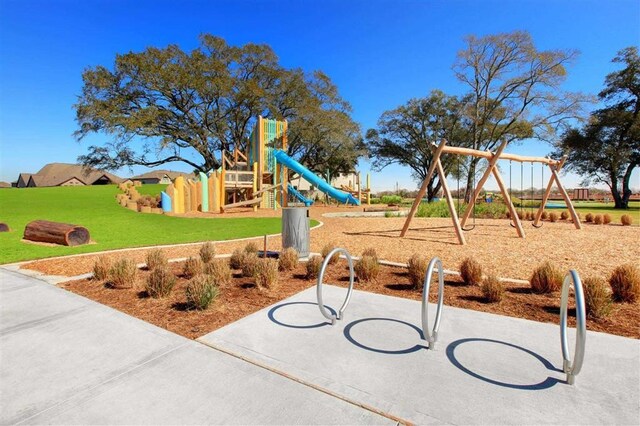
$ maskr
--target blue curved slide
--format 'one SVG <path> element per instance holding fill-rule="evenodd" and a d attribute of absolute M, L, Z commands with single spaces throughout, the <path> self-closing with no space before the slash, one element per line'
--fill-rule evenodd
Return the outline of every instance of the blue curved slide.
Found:
<path fill-rule="evenodd" d="M 281 150 L 274 149 L 273 153 L 278 163 L 279 163 L 299 174 L 303 178 L 316 187 L 324 193 L 344 204 L 360 205 L 359 201 L 354 197 L 352 195 L 336 189 L 324 180 L 315 174 Z"/>

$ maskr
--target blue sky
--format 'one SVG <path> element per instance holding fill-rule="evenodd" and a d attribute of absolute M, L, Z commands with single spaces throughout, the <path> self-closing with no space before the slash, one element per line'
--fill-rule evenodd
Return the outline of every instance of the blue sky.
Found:
<path fill-rule="evenodd" d="M 112 66 L 116 54 L 175 44 L 187 50 L 197 47 L 199 33 L 209 33 L 224 37 L 230 44 L 263 43 L 271 44 L 284 66 L 323 70 L 330 76 L 353 107 L 353 117 L 365 130 L 375 125 L 381 113 L 438 88 L 450 94 L 461 94 L 465 89 L 455 78 L 451 69 L 457 51 L 464 46 L 464 36 L 523 30 L 529 31 L 539 49 L 578 49 L 581 54 L 576 64 L 570 68 L 565 89 L 594 94 L 601 90 L 605 75 L 616 68 L 610 61 L 621 48 L 640 44 L 640 4 L 637 0 L 585 1 L 540 0 L 500 1 L 198 1 L 62 1 L 0 0 L 0 181 L 14 181 L 19 172 L 34 172 L 48 162 L 72 162 L 91 145 L 107 140 L 107 136 L 95 135 L 78 144 L 71 135 L 76 128 L 73 106 L 81 89 L 81 72 L 87 67 L 99 65 Z M 416 188 L 407 168 L 394 167 L 373 175 L 373 190 L 392 189 L 397 181 L 401 187 Z M 507 151 L 546 156 L 551 147 L 538 143 L 526 143 L 519 146 L 509 147 Z M 578 178 L 570 175 L 565 178 L 567 186 L 577 185 Z M 189 170 L 188 166 L 172 164 L 166 168 Z M 362 160 L 359 168 L 366 173 L 370 164 Z M 514 173 L 514 186 L 519 186 L 519 173 Z M 632 186 L 640 187 L 637 172 Z"/>

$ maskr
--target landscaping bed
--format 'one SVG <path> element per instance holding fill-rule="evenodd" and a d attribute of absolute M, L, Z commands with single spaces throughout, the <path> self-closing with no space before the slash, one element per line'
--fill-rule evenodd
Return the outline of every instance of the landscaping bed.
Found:
<path fill-rule="evenodd" d="M 150 272 L 142 270 L 137 272 L 137 285 L 128 289 L 115 289 L 101 281 L 90 279 L 79 280 L 63 283 L 61 287 L 186 337 L 193 338 L 201 336 L 315 285 L 317 281 L 306 279 L 306 265 L 302 262 L 292 271 L 279 273 L 279 284 L 272 289 L 258 289 L 253 278 L 242 277 L 239 270 L 234 271 L 231 282 L 219 285 L 220 295 L 207 310 L 192 310 L 186 301 L 185 292 L 188 280 L 182 276 L 184 262 L 169 263 L 170 271 L 177 276 L 177 281 L 170 295 L 165 298 L 155 299 L 148 297 L 144 289 L 144 283 Z M 503 300 L 497 303 L 487 303 L 479 286 L 465 285 L 458 279 L 447 279 L 445 291 L 445 305 L 558 324 L 560 297 L 559 292 L 548 294 L 533 294 L 528 285 L 506 284 Z M 640 311 L 638 304 L 614 303 L 612 312 L 607 318 L 599 320 L 587 319 L 587 329 L 640 339 Z M 374 282 L 356 282 L 355 289 L 416 300 L 421 299 L 421 290 L 412 289 L 406 268 L 381 266 L 379 275 Z M 345 287 L 348 283 L 348 273 L 346 261 L 342 260 L 328 267 L 324 282 Z M 573 304 L 570 300 L 569 324 L 575 326 Z M 430 300 L 435 303 L 437 285 L 433 285 Z M 416 325 L 420 320 L 420 312 L 416 310 Z M 446 307 L 442 321 L 446 321 Z"/>

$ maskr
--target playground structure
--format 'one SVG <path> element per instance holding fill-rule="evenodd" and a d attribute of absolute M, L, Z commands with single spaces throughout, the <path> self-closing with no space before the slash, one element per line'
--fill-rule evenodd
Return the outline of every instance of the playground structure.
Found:
<path fill-rule="evenodd" d="M 205 212 L 223 212 L 229 209 L 240 207 L 275 209 L 287 206 L 291 197 L 308 207 L 314 203 L 289 183 L 289 169 L 318 189 L 342 204 L 359 205 L 363 197 L 369 201 L 370 186 L 363 190 L 359 185 L 356 194 L 337 189 L 286 154 L 287 146 L 287 122 L 264 118 L 259 116 L 250 136 L 246 153 L 237 148 L 232 152 L 223 151 L 220 169 L 207 174 L 199 172 L 197 182 L 179 177 L 161 193 L 161 203 L 163 212 L 181 214 L 198 211 Z"/>
<path fill-rule="evenodd" d="M 353 187 L 350 185 L 340 185 L 342 191 L 349 193 L 362 203 L 371 204 L 371 193 L 370 174 L 366 174 L 366 185 L 367 186 L 363 187 L 362 182 L 362 177 L 359 172 L 356 176 L 356 180 Z"/>
<path fill-rule="evenodd" d="M 572 204 L 571 199 L 561 183 L 559 173 L 566 160 L 566 156 L 559 160 L 542 157 L 522 156 L 503 152 L 508 142 L 505 138 L 495 153 L 466 148 L 446 146 L 446 140 L 442 140 L 439 146 L 432 142 L 431 147 L 434 152 L 432 162 L 422 185 L 408 214 L 400 236 L 404 237 L 415 214 L 426 192 L 428 184 L 437 169 L 442 188 L 453 223 L 455 232 L 458 240 L 461 245 L 467 244 L 463 232 L 466 223 L 471 215 L 478 198 L 488 178 L 493 175 L 497 183 L 510 215 L 511 219 L 519 237 L 525 239 L 525 233 L 520 219 L 514 206 L 507 188 L 497 167 L 498 160 L 508 160 L 522 163 L 526 162 L 546 164 L 552 172 L 533 223 L 533 227 L 539 227 L 542 214 L 554 184 L 556 184 L 568 209 L 576 229 L 581 229 L 580 220 Z M 490 162 L 475 188 L 470 201 L 461 217 L 459 218 L 453 198 L 447 184 L 446 175 L 440 159 L 443 154 L 448 154 L 486 158 Z"/>

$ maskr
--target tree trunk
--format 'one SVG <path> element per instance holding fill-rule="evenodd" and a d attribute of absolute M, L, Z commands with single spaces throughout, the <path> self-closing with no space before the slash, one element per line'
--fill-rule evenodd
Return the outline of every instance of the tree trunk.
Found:
<path fill-rule="evenodd" d="M 624 209 L 621 195 L 619 190 L 617 174 L 614 172 L 610 172 L 611 187 L 610 186 L 613 199 L 614 199 L 614 209 Z"/>
<path fill-rule="evenodd" d="M 632 173 L 634 169 L 638 164 L 637 162 L 631 162 L 628 166 L 623 179 L 623 193 L 621 199 L 621 205 L 623 209 L 628 209 L 628 205 L 630 196 L 631 196 L 632 192 L 630 188 L 630 181 Z"/>
<path fill-rule="evenodd" d="M 90 239 L 89 231 L 84 227 L 75 225 L 41 220 L 37 220 L 31 222 L 26 225 L 24 233 L 24 239 L 32 241 L 51 243 L 69 246 L 75 246 L 89 243 Z"/>
<path fill-rule="evenodd" d="M 438 178 L 438 180 L 434 187 L 434 179 L 432 179 L 427 189 L 427 198 L 428 202 L 432 202 L 435 197 L 436 197 L 441 188 L 441 182 Z"/>
<path fill-rule="evenodd" d="M 466 185 L 465 190 L 464 201 L 466 204 L 470 203 L 473 196 L 473 192 L 475 191 L 475 184 L 474 186 L 475 179 L 476 167 L 479 160 L 478 158 L 472 158 L 470 162 L 468 171 L 466 179 Z"/>

